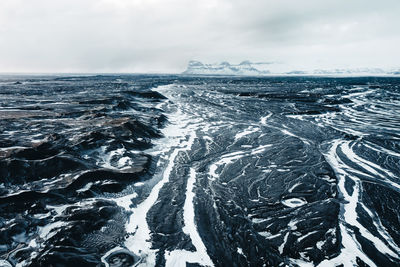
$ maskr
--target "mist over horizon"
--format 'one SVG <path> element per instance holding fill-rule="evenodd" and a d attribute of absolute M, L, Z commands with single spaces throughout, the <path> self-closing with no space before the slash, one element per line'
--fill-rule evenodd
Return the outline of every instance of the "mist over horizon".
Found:
<path fill-rule="evenodd" d="M 218 0 L 194 1 L 170 0 L 166 1 L 116 0 L 59 1 L 41 0 L 35 2 L 23 0 L 12 1 L 6 0 L 0 2 L 0 73 L 11 73 L 179 73 L 183 72 L 190 60 L 199 60 L 206 63 L 213 63 L 226 61 L 236 63 L 246 60 L 254 62 L 280 62 L 298 69 L 325 68 L 398 68 L 400 37 L 397 33 L 400 23 L 400 2 L 393 0 L 380 2 L 372 1 L 300 1 L 239 1 Z"/>

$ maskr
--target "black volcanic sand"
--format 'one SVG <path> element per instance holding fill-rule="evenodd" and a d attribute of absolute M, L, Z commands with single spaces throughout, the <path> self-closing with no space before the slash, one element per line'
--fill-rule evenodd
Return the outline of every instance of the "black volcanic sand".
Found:
<path fill-rule="evenodd" d="M 99 265 L 102 254 L 124 240 L 126 215 L 124 211 L 112 201 L 113 197 L 128 190 L 133 183 L 148 179 L 154 171 L 155 159 L 142 151 L 152 146 L 151 139 L 161 137 L 159 129 L 166 121 L 166 117 L 154 106 L 166 97 L 149 90 L 160 84 L 169 83 L 168 79 L 147 78 L 101 77 L 89 77 L 37 78 L 21 79 L 16 83 L 10 80 L 0 84 L 0 249 L 0 253 L 12 263 L 30 259 L 31 266 L 44 266 Z M 122 157 L 127 157 L 131 159 L 129 166 L 118 168 L 118 160 Z M 108 165 L 105 165 L 104 157 L 119 149 L 123 149 L 123 154 L 115 155 L 107 160 Z M 55 225 L 46 236 L 42 233 L 45 225 Z M 58 210 L 52 206 L 65 207 Z M 32 239 L 37 241 L 27 246 Z"/>
<path fill-rule="evenodd" d="M 399 183 L 400 137 L 400 78 L 323 78 L 301 77 L 284 78 L 151 76 L 135 75 L 98 76 L 0 77 L 0 261 L 28 266 L 104 266 L 101 258 L 112 266 L 131 266 L 142 260 L 143 255 L 136 255 L 123 246 L 128 236 L 125 227 L 131 211 L 117 205 L 114 199 L 136 193 L 131 208 L 145 199 L 168 161 L 152 151 L 156 139 L 164 138 L 162 130 L 177 111 L 190 118 L 188 125 L 194 129 L 195 137 L 191 150 L 179 152 L 169 178 L 159 192 L 158 199 L 146 215 L 151 235 L 152 249 L 157 251 L 156 266 L 164 266 L 166 253 L 176 250 L 196 251 L 194 243 L 183 230 L 184 218 L 183 214 L 190 168 L 196 171 L 194 211 L 197 230 L 215 266 L 295 266 L 307 262 L 314 264 L 340 256 L 343 245 L 341 227 L 351 232 L 364 256 L 379 266 L 400 266 L 400 212 L 398 206 L 400 199 Z M 344 213 L 350 200 L 344 196 L 357 193 L 359 197 L 356 204 L 357 226 L 345 221 Z M 373 241 L 362 234 L 363 228 L 390 248 L 397 258 L 379 249 Z M 335 166 L 329 157 L 333 144 L 339 144 L 333 155 L 341 163 Z M 152 90 L 158 85 L 173 85 L 158 92 Z M 367 266 L 365 260 L 357 256 L 358 266 Z M 346 145 L 350 147 L 355 156 L 349 154 Z M 104 254 L 117 247 L 122 247 L 112 253 Z M 186 266 L 200 266 L 196 262 Z M 339 186 L 343 180 L 345 189 Z"/>

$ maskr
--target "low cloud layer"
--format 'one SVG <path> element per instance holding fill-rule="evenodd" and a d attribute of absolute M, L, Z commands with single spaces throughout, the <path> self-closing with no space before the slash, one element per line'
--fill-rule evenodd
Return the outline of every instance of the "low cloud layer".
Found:
<path fill-rule="evenodd" d="M 188 61 L 194 59 L 209 62 L 228 61 L 236 63 L 243 60 L 280 62 L 292 65 L 296 68 L 375 67 L 400 67 L 400 34 L 400 1 L 345 0 L 263 0 L 201 0 L 59 0 L 1 0 L 0 5 L 0 72 L 156 72 L 171 73 L 184 71 Z"/>

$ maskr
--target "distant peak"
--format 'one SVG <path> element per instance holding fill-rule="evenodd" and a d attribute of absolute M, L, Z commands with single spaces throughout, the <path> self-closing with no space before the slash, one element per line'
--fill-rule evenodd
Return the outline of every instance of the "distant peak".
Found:
<path fill-rule="evenodd" d="M 203 66 L 204 64 L 202 62 L 194 60 L 189 61 L 189 64 L 187 65 L 192 66 L 194 67 L 195 66 Z"/>
<path fill-rule="evenodd" d="M 248 65 L 252 64 L 252 62 L 248 60 L 244 60 L 246 61 L 242 61 L 239 65 Z"/>

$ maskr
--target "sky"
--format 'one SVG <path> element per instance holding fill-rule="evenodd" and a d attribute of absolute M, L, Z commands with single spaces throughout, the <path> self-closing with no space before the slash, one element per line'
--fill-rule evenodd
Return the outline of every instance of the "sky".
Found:
<path fill-rule="evenodd" d="M 237 63 L 246 60 L 257 62 L 273 62 L 290 65 L 297 69 L 374 67 L 385 68 L 400 68 L 400 0 L 208 0 L 1 0 L 0 5 L 0 72 L 23 72 L 36 73 L 81 72 L 176 73 L 184 71 L 189 60 L 197 60 L 207 63 L 226 61 Z"/>

